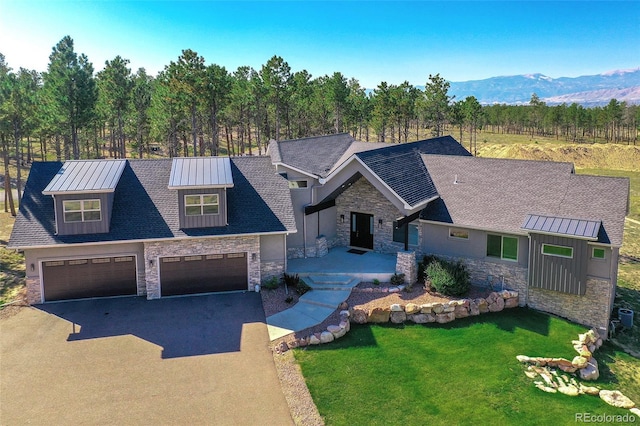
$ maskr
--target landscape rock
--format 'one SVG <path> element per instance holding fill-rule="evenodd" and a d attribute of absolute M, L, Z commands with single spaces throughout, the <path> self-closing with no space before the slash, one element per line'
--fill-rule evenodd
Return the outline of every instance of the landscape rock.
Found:
<path fill-rule="evenodd" d="M 392 304 L 390 307 L 390 311 L 393 312 L 403 312 L 404 310 L 402 306 L 403 305 L 397 304 Z"/>
<path fill-rule="evenodd" d="M 346 301 L 339 304 L 338 309 L 343 310 L 344 310 L 348 309 L 348 305 Z"/>
<path fill-rule="evenodd" d="M 632 409 L 628 410 L 636 416 L 640 417 L 640 408 L 639 408 L 633 407 L 635 408 L 630 408 Z"/>
<path fill-rule="evenodd" d="M 580 392 L 585 394 L 594 396 L 598 396 L 600 391 L 601 390 L 596 387 L 590 386 L 586 386 L 582 384 L 581 383 L 579 388 Z"/>
<path fill-rule="evenodd" d="M 443 306 L 443 313 L 453 313 L 455 310 L 456 306 L 454 303 L 453 305 L 450 303 L 445 303 L 441 306 Z"/>
<path fill-rule="evenodd" d="M 292 341 L 287 342 L 287 347 L 288 345 L 289 349 L 293 349 L 299 347 L 299 342 L 296 338 L 295 340 L 290 340 Z"/>
<path fill-rule="evenodd" d="M 344 320 L 339 323 L 340 327 L 343 328 L 348 332 L 350 331 L 350 321 L 348 320 Z"/>
<path fill-rule="evenodd" d="M 428 304 L 422 304 L 420 307 L 420 312 L 423 314 L 429 314 L 433 312 L 432 308 L 434 304 L 430 303 L 426 303 Z"/>
<path fill-rule="evenodd" d="M 403 323 L 406 321 L 407 317 L 406 313 L 403 311 L 392 311 L 390 314 L 390 320 L 392 323 L 399 324 Z"/>
<path fill-rule="evenodd" d="M 441 314 L 442 313 L 444 308 L 442 304 L 440 303 L 436 303 L 432 304 L 432 309 L 433 313 L 437 314 Z"/>
<path fill-rule="evenodd" d="M 537 384 L 536 382 L 536 387 L 541 390 L 548 393 L 556 393 L 557 391 L 556 389 L 552 387 L 546 386 L 543 384 L 538 382 Z"/>
<path fill-rule="evenodd" d="M 285 341 L 281 342 L 275 347 L 275 351 L 277 354 L 281 354 L 287 352 L 289 349 L 289 347 Z"/>
<path fill-rule="evenodd" d="M 519 362 L 526 363 L 530 362 L 531 358 L 525 355 L 517 355 L 516 358 Z"/>
<path fill-rule="evenodd" d="M 390 293 L 397 293 L 401 291 L 399 287 L 390 287 L 388 291 Z"/>
<path fill-rule="evenodd" d="M 327 327 L 327 331 L 328 331 L 333 334 L 333 335 L 335 339 L 343 337 L 346 333 L 347 331 L 345 327 L 338 326 L 334 325 L 330 325 Z"/>
<path fill-rule="evenodd" d="M 505 299 L 504 306 L 504 308 L 508 309 L 509 308 L 514 308 L 519 306 L 519 301 L 517 297 L 513 298 L 511 298 Z"/>
<path fill-rule="evenodd" d="M 528 378 L 533 379 L 536 377 L 537 377 L 537 373 L 534 371 L 525 371 L 525 374 Z"/>
<path fill-rule="evenodd" d="M 312 345 L 318 345 L 321 343 L 320 339 L 320 335 L 319 333 L 315 333 L 309 337 L 309 344 Z"/>
<path fill-rule="evenodd" d="M 609 391 L 611 390 L 601 390 L 599 393 L 600 398 L 610 405 L 616 407 L 621 408 L 630 409 L 635 407 L 635 403 L 619 391 L 617 390 Z"/>
<path fill-rule="evenodd" d="M 597 380 L 599 377 L 599 369 L 597 361 L 593 356 L 588 361 L 586 366 L 580 369 L 579 375 L 582 380 Z"/>
<path fill-rule="evenodd" d="M 560 386 L 556 389 L 561 393 L 570 396 L 578 396 L 579 394 L 579 389 L 572 385 L 568 385 L 566 386 Z"/>
<path fill-rule="evenodd" d="M 576 356 L 571 362 L 573 366 L 579 369 L 581 369 L 587 366 L 588 362 L 588 358 L 586 358 L 582 356 Z"/>
<path fill-rule="evenodd" d="M 303 337 L 298 339 L 298 346 L 301 347 L 305 347 L 309 345 L 309 337 L 307 336 L 308 337 Z"/>
<path fill-rule="evenodd" d="M 330 332 L 329 331 L 325 331 L 320 334 L 320 341 L 322 344 L 329 343 L 335 340 L 335 339 L 334 335 Z"/>
<path fill-rule="evenodd" d="M 348 310 L 341 310 L 340 312 L 340 316 L 343 317 L 348 317 L 346 318 L 350 317 L 350 311 Z"/>
<path fill-rule="evenodd" d="M 422 324 L 435 322 L 435 315 L 433 314 L 425 314 L 421 313 L 419 314 L 415 314 L 408 316 L 408 319 L 412 321 L 417 324 Z"/>
<path fill-rule="evenodd" d="M 497 297 L 499 298 L 495 298 L 494 302 L 489 304 L 488 309 L 491 312 L 498 312 L 503 310 L 505 305 L 504 299 L 501 297 Z"/>
<path fill-rule="evenodd" d="M 479 306 L 478 305 L 475 300 L 471 300 L 469 304 L 469 315 L 474 316 L 476 316 L 480 314 Z"/>
<path fill-rule="evenodd" d="M 451 312 L 447 313 L 436 314 L 436 322 L 441 323 L 447 323 L 455 320 L 455 313 Z"/>
<path fill-rule="evenodd" d="M 487 299 L 482 298 L 478 298 L 480 299 L 475 299 L 474 301 L 478 306 L 478 307 L 480 314 L 488 313 L 489 312 Z"/>
<path fill-rule="evenodd" d="M 351 312 L 351 320 L 358 324 L 363 324 L 367 323 L 368 315 L 366 311 L 362 309 L 353 309 Z"/>
<path fill-rule="evenodd" d="M 389 308 L 380 308 L 378 307 L 371 310 L 368 315 L 367 322 L 372 323 L 384 323 L 389 322 L 390 312 Z"/>
<path fill-rule="evenodd" d="M 464 318 L 469 316 L 469 309 L 463 305 L 459 305 L 455 307 L 454 312 L 455 318 Z"/>
<path fill-rule="evenodd" d="M 412 303 L 408 303 L 405 307 L 405 313 L 409 315 L 418 313 L 422 309 L 416 304 Z"/>
<path fill-rule="evenodd" d="M 488 305 L 490 305 L 494 303 L 497 299 L 503 299 L 502 296 L 495 292 L 491 292 L 486 298 L 486 301 Z"/>

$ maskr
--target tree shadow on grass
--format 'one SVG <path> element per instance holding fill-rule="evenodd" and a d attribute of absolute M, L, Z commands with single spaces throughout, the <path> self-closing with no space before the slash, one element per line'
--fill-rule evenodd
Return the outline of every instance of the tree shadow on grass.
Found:
<path fill-rule="evenodd" d="M 464 328 L 474 324 L 485 323 L 495 325 L 498 329 L 512 333 L 517 329 L 523 329 L 544 336 L 548 336 L 550 329 L 550 316 L 528 308 L 521 307 L 521 308 L 508 309 L 500 312 L 488 313 L 477 316 L 471 316 L 464 318 L 457 319 L 452 322 L 443 324 L 434 323 L 427 325 L 448 329 Z"/>

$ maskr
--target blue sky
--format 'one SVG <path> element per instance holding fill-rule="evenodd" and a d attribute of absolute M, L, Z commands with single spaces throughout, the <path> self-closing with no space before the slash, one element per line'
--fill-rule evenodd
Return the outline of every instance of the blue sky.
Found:
<path fill-rule="evenodd" d="M 483 1 L 340 2 L 200 1 L 62 1 L 0 0 L 0 51 L 13 69 L 21 67 L 45 71 L 52 47 L 66 34 L 74 39 L 76 52 L 86 54 L 97 71 L 117 55 L 130 59 L 132 71 L 142 66 L 154 75 L 188 48 L 195 50 L 209 63 L 217 63 L 232 71 L 244 64 L 258 69 L 273 55 L 283 56 L 294 72 L 306 69 L 315 77 L 339 71 L 349 78 L 357 78 L 363 86 L 371 88 L 383 81 L 397 85 L 405 80 L 417 85 L 425 84 L 429 74 L 439 73 L 449 81 L 461 81 L 539 72 L 554 77 L 588 75 L 612 70 L 640 67 L 640 1 L 606 2 L 582 1 L 487 2 Z"/>

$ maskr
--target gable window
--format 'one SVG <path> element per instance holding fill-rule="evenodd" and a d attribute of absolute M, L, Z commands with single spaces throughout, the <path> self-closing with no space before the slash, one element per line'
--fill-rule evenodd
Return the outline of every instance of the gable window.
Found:
<path fill-rule="evenodd" d="M 419 233 L 417 224 L 407 224 L 401 227 L 397 228 L 397 221 L 393 221 L 393 242 L 404 243 L 405 226 L 409 226 L 409 232 L 408 245 L 419 245 Z"/>
<path fill-rule="evenodd" d="M 604 248 L 600 248 L 594 247 L 592 250 L 592 258 L 595 259 L 601 259 L 599 260 L 605 259 L 605 250 Z"/>
<path fill-rule="evenodd" d="M 63 201 L 64 220 L 66 223 L 73 222 L 80 222 L 101 221 L 101 204 L 99 199 L 91 199 L 87 200 L 67 200 Z"/>
<path fill-rule="evenodd" d="M 568 258 L 573 258 L 573 247 L 562 246 L 547 244 L 542 244 L 542 254 L 552 256 Z"/>
<path fill-rule="evenodd" d="M 185 214 L 188 216 L 213 215 L 219 213 L 219 201 L 218 194 L 202 194 L 198 195 L 185 195 Z"/>
<path fill-rule="evenodd" d="M 450 238 L 467 240 L 469 239 L 469 235 L 468 231 L 463 229 L 449 228 L 449 236 Z"/>
<path fill-rule="evenodd" d="M 305 180 L 292 180 L 294 181 L 289 181 L 289 188 L 292 189 L 296 189 L 307 188 L 307 181 Z"/>
<path fill-rule="evenodd" d="M 518 238 L 500 235 L 487 234 L 487 249 L 486 253 L 488 257 L 493 257 L 508 260 L 517 261 L 518 257 Z"/>

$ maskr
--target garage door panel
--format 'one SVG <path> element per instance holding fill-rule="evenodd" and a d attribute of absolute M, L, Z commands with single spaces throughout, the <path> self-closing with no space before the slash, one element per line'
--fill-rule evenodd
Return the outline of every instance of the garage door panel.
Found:
<path fill-rule="evenodd" d="M 72 259 L 70 260 L 46 261 L 42 263 L 44 295 L 45 301 L 129 295 L 137 295 L 135 256 L 128 256 L 119 258 Z"/>
<path fill-rule="evenodd" d="M 202 255 L 162 258 L 160 262 L 160 270 L 161 292 L 162 296 L 194 294 L 223 291 L 246 290 L 248 279 L 246 253 L 234 253 L 223 255 Z"/>

